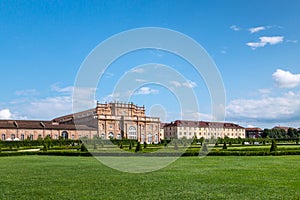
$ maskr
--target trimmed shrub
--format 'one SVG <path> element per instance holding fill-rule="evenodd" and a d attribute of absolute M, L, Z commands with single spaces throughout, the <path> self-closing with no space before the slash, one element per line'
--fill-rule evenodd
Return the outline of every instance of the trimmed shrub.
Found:
<path fill-rule="evenodd" d="M 140 143 L 141 142 L 138 142 L 136 147 L 135 152 L 140 152 L 142 149 Z"/>
<path fill-rule="evenodd" d="M 277 150 L 277 145 L 275 141 L 276 140 L 272 140 L 271 149 L 270 147 L 270 152 L 278 151 Z"/>
<path fill-rule="evenodd" d="M 226 142 L 224 142 L 222 149 L 225 149 L 223 150 L 227 149 L 227 147 Z"/>
<path fill-rule="evenodd" d="M 178 144 L 175 140 L 174 145 L 174 150 L 178 150 L 179 149 Z"/>
<path fill-rule="evenodd" d="M 201 150 L 203 152 L 207 152 L 208 150 L 206 143 L 203 143 Z"/>
<path fill-rule="evenodd" d="M 81 152 L 88 152 L 88 150 L 84 144 L 81 144 Z"/>

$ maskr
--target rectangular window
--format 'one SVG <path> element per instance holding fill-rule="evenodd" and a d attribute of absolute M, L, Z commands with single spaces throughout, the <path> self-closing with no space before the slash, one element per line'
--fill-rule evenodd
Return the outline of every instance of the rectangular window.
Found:
<path fill-rule="evenodd" d="M 1 140 L 2 139 L 4 142 L 5 138 L 5 134 L 2 134 Z"/>
<path fill-rule="evenodd" d="M 24 134 L 21 134 L 21 140 L 24 140 L 25 138 Z"/>

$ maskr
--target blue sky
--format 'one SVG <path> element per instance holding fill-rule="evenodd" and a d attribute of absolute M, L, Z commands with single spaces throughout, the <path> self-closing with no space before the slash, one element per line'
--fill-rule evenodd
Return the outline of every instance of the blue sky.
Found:
<path fill-rule="evenodd" d="M 272 127 L 278 125 L 300 127 L 300 25 L 300 1 L 167 1 L 19 1 L 0 1 L 0 59 L 1 73 L 0 118 L 31 119 L 49 119 L 72 112 L 72 92 L 77 73 L 84 60 L 97 45 L 111 36 L 130 29 L 148 27 L 158 27 L 170 29 L 180 32 L 194 39 L 204 48 L 214 61 L 220 72 L 226 91 L 226 121 L 236 122 L 244 126 Z M 204 81 L 195 72 L 187 62 L 177 56 L 158 50 L 140 50 L 121 57 L 108 68 L 103 79 L 99 82 L 95 98 L 101 102 L 111 100 L 112 89 L 125 73 L 140 65 L 148 63 L 158 63 L 167 65 L 184 75 L 186 82 L 173 82 L 174 87 L 193 89 L 199 101 L 199 110 L 195 110 L 194 115 L 185 116 L 186 119 L 198 119 L 209 120 L 211 113 L 210 97 Z M 145 105 L 150 115 L 158 115 L 165 121 L 175 120 L 181 117 L 175 97 L 167 89 L 157 85 L 146 84 L 136 90 L 130 99 L 139 105 Z"/>

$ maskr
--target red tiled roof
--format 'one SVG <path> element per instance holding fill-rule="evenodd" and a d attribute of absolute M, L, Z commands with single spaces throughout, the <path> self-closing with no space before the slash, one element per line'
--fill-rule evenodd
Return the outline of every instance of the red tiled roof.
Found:
<path fill-rule="evenodd" d="M 252 127 L 250 128 L 246 128 L 246 131 L 262 131 L 262 129 L 257 127 Z"/>
<path fill-rule="evenodd" d="M 245 128 L 241 126 L 233 123 L 231 123 L 225 122 L 227 123 L 219 122 L 214 122 L 196 121 L 180 120 L 176 120 L 176 121 L 167 124 L 166 123 L 164 127 L 203 127 L 220 128 L 228 128 L 239 129 L 243 129 Z"/>
<path fill-rule="evenodd" d="M 25 120 L 0 120 L 0 128 L 13 129 L 38 129 L 57 130 L 65 129 L 70 130 L 96 130 L 93 128 L 85 125 L 65 124 L 60 124 L 56 122 L 50 121 L 45 121 Z"/>

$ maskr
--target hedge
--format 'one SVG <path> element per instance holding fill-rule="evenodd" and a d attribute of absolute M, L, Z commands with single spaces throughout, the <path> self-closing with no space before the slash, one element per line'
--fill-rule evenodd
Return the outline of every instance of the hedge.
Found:
<path fill-rule="evenodd" d="M 115 153 L 103 152 L 95 153 L 76 151 L 53 151 L 23 152 L 2 152 L 0 153 L 0 157 L 11 156 L 35 155 L 39 155 L 60 156 L 163 156 L 161 157 L 168 156 L 203 156 L 207 154 L 207 156 L 272 156 L 295 155 L 300 155 L 300 150 L 289 150 L 287 151 L 277 151 L 271 152 L 255 151 L 257 152 L 251 151 L 246 152 L 244 151 L 210 151 L 208 154 L 204 152 L 186 152 L 182 154 L 183 153 L 177 152 L 168 152 L 160 153 L 162 152 L 156 153 L 132 153 L 128 152 L 120 153 Z"/>

